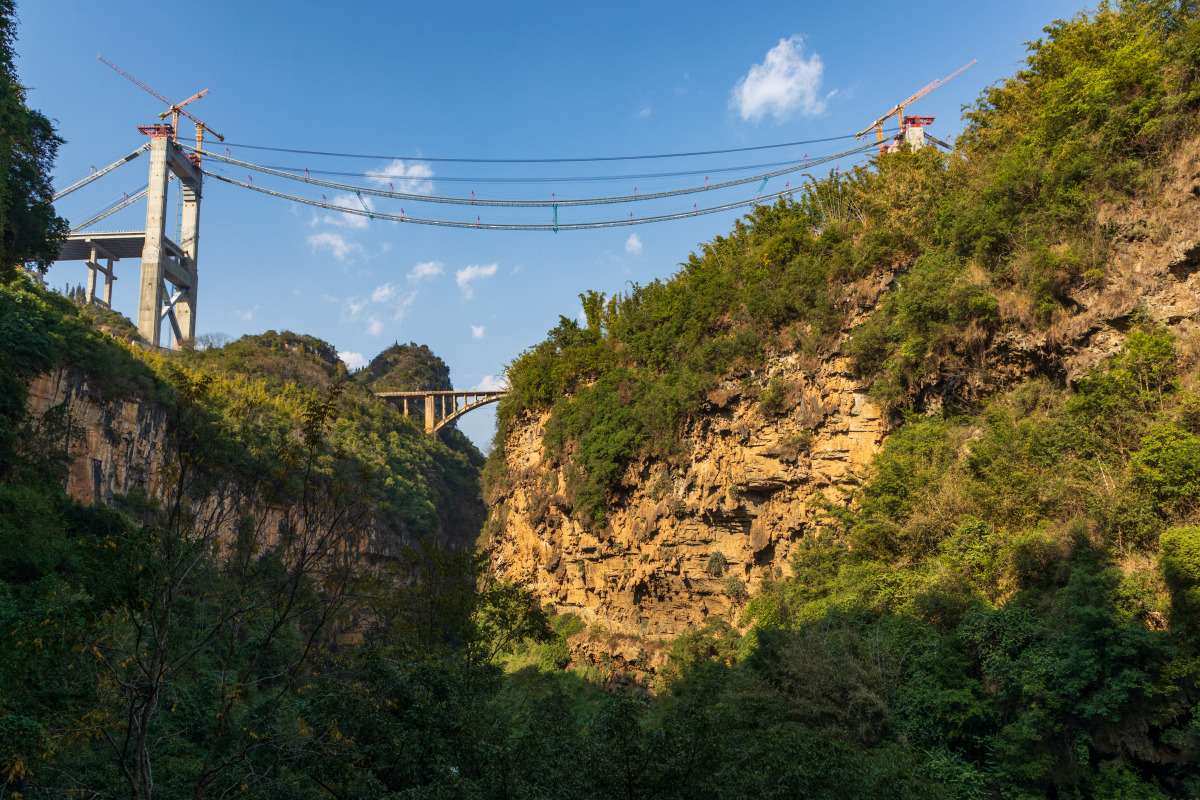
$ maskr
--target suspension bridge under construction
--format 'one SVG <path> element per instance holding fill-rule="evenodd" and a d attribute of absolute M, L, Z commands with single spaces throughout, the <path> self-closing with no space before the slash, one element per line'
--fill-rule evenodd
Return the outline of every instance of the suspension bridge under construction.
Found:
<path fill-rule="evenodd" d="M 970 67 L 926 86 L 861 133 L 780 144 L 686 153 L 576 158 L 514 159 L 419 158 L 410 161 L 534 165 L 705 157 L 855 141 L 874 129 L 881 144 L 852 142 L 841 152 L 752 165 L 638 174 L 621 178 L 672 179 L 683 185 L 658 190 L 589 196 L 536 198 L 437 194 L 431 181 L 401 180 L 400 190 L 382 173 L 346 173 L 264 165 L 233 156 L 230 147 L 304 156 L 392 159 L 396 157 L 294 150 L 262 145 L 205 146 L 205 133 L 225 144 L 225 139 L 184 108 L 208 93 L 206 89 L 176 104 L 100 56 L 105 63 L 168 106 L 155 124 L 137 126 L 147 141 L 109 165 L 56 192 L 55 202 L 148 154 L 149 172 L 146 186 L 131 195 L 127 194 L 73 227 L 63 245 L 59 261 L 83 261 L 88 269 L 86 301 L 111 308 L 117 262 L 138 259 L 141 264 L 137 324 L 139 335 L 153 346 L 161 346 L 164 322 L 169 330 L 171 348 L 195 341 L 199 269 L 200 210 L 205 178 L 293 203 L 374 220 L 486 231 L 528 231 L 553 233 L 649 224 L 753 207 L 767 198 L 784 198 L 801 189 L 790 180 L 813 168 L 862 155 L 878 147 L 881 154 L 903 141 L 917 148 L 925 144 L 924 129 L 934 118 L 903 116 L 903 107 Z M 410 400 L 422 404 L 429 434 L 471 409 L 497 400 L 504 392 L 386 393 L 408 413 Z M 95 231 L 95 224 L 145 199 L 145 224 L 142 230 Z M 597 218 L 560 220 L 558 211 L 617 206 L 630 207 L 628 217 L 602 211 Z M 178 181 L 177 242 L 167 236 L 169 190 L 171 182 Z M 899 134 L 883 145 L 883 123 L 893 115 L 899 119 Z M 195 141 L 182 141 L 178 134 L 181 115 L 195 124 Z M 459 207 L 459 217 L 428 212 L 408 213 L 402 204 L 427 209 Z M 513 209 L 525 219 L 482 219 L 499 209 Z M 400 207 L 398 212 L 377 207 L 380 202 Z M 461 213 L 463 206 L 476 215 L 473 220 Z M 358 175 L 358 182 L 332 179 Z M 710 181 L 711 174 L 730 176 Z M 320 190 L 336 194 L 332 200 Z M 639 215 L 642 208 L 657 210 Z"/>

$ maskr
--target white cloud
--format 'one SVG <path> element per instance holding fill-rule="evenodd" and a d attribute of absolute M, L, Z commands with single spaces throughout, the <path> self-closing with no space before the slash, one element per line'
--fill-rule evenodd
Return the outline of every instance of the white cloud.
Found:
<path fill-rule="evenodd" d="M 506 391 L 509 387 L 507 381 L 501 376 L 485 375 L 479 383 L 471 388 L 472 391 Z"/>
<path fill-rule="evenodd" d="M 371 300 L 374 303 L 385 303 L 392 299 L 396 294 L 397 290 L 393 283 L 388 282 L 377 287 L 372 291 Z"/>
<path fill-rule="evenodd" d="M 808 59 L 804 57 L 803 37 L 797 35 L 783 40 L 767 53 L 763 63 L 752 66 L 747 75 L 739 80 L 732 93 L 730 104 L 744 120 L 758 121 L 769 112 L 779 121 L 786 119 L 796 109 L 806 115 L 818 115 L 824 112 L 826 98 L 819 96 L 823 72 L 823 63 L 819 55 L 814 52 Z"/>
<path fill-rule="evenodd" d="M 373 336 L 382 333 L 389 318 L 394 322 L 401 322 L 414 302 L 418 294 L 416 290 L 402 291 L 393 283 L 389 282 L 376 287 L 367 297 L 349 297 L 343 303 L 343 320 L 365 322 L 365 332 Z"/>
<path fill-rule="evenodd" d="M 465 297 L 470 300 L 473 296 L 473 287 L 470 283 L 479 278 L 489 277 L 494 276 L 498 268 L 498 264 L 494 263 L 489 265 L 472 265 L 456 271 L 456 281 L 458 286 L 462 291 Z"/>
<path fill-rule="evenodd" d="M 255 305 L 251 310 L 235 310 L 234 313 L 237 317 L 245 321 L 251 321 L 255 312 L 259 306 Z"/>
<path fill-rule="evenodd" d="M 410 162 L 406 165 L 403 160 L 395 159 L 380 169 L 367 171 L 367 177 L 382 187 L 390 186 L 397 192 L 409 194 L 430 194 L 434 188 L 431 179 L 434 173 L 428 164 L 420 162 Z"/>
<path fill-rule="evenodd" d="M 625 243 L 625 251 L 636 256 L 642 254 L 642 243 L 639 235 L 635 233 L 631 233 Z"/>
<path fill-rule="evenodd" d="M 308 237 L 307 241 L 314 250 L 328 249 L 337 260 L 344 261 L 349 256 L 362 253 L 363 249 L 360 244 L 347 240 L 340 234 L 329 232 L 322 232 Z"/>
<path fill-rule="evenodd" d="M 410 281 L 418 281 L 424 278 L 439 275 L 443 273 L 443 265 L 439 262 L 423 262 L 416 265 L 407 276 Z"/>
<path fill-rule="evenodd" d="M 474 339 L 483 339 L 485 331 L 485 326 L 479 326 L 471 325 L 472 337 Z"/>
<path fill-rule="evenodd" d="M 637 115 L 640 118 L 644 118 L 648 117 L 651 113 L 651 109 L 648 105 L 642 107 L 639 111 Z"/>
<path fill-rule="evenodd" d="M 352 371 L 361 369 L 367 365 L 368 361 L 363 354 L 359 352 L 343 351 L 339 351 L 338 356 L 346 365 Z"/>
<path fill-rule="evenodd" d="M 414 290 L 402 295 L 399 301 L 394 304 L 394 319 L 399 322 L 405 315 L 417 297 L 417 292 Z"/>
<path fill-rule="evenodd" d="M 333 196 L 329 203 L 336 206 L 361 212 L 365 203 L 368 210 L 375 211 L 375 206 L 370 196 L 362 197 L 361 201 L 359 195 L 347 193 L 340 193 Z M 346 214 L 326 215 L 321 219 L 324 223 L 336 226 L 362 230 L 368 227 L 368 218 L 360 214 L 344 213 Z"/>

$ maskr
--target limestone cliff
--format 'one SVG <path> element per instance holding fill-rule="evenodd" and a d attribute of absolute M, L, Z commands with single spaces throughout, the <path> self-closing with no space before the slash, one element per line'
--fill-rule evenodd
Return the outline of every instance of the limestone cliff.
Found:
<path fill-rule="evenodd" d="M 887 431 L 886 419 L 849 374 L 844 358 L 829 359 L 812 372 L 794 355 L 779 357 L 753 381 L 760 385 L 773 379 L 789 387 L 778 414 L 769 416 L 739 383 L 731 381 L 710 395 L 707 411 L 692 420 L 685 434 L 685 452 L 673 462 L 647 461 L 629 466 L 622 482 L 628 492 L 609 512 L 609 524 L 601 531 L 589 531 L 566 514 L 559 470 L 545 464 L 541 438 L 546 418 L 524 418 L 505 441 L 510 474 L 521 476 L 502 500 L 504 526 L 493 536 L 493 566 L 498 574 L 521 582 L 563 612 L 572 611 L 615 632 L 656 637 L 673 636 L 699 624 L 707 614 L 725 614 L 741 605 L 762 578 L 785 568 L 791 548 L 814 526 L 824 501 L 841 502 L 840 487 L 853 482 L 879 447 Z"/>
<path fill-rule="evenodd" d="M 610 632 L 630 636 L 671 637 L 699 624 L 709 614 L 727 615 L 733 622 L 764 576 L 787 573 L 791 549 L 818 527 L 823 504 L 845 504 L 848 489 L 857 484 L 896 420 L 870 400 L 866 386 L 853 379 L 847 359 L 836 352 L 822 360 L 783 353 L 746 379 L 725 381 L 686 426 L 681 455 L 670 460 L 645 460 L 627 466 L 621 488 L 609 499 L 607 526 L 594 532 L 569 515 L 562 466 L 547 461 L 543 437 L 549 414 L 518 416 L 503 439 L 508 479 L 501 483 L 491 525 L 492 564 L 498 575 L 523 583 L 560 611 L 570 611 Z M 1135 309 L 1184 336 L 1200 330 L 1200 144 L 1181 149 L 1158 187 L 1141 200 L 1097 209 L 1098 220 L 1107 232 L 1105 274 L 1072 289 L 1074 308 L 1045 325 L 1036 322 L 1025 298 L 1000 295 L 1001 330 L 981 340 L 966 379 L 934 380 L 922 388 L 916 407 L 933 413 L 949 398 L 981 398 L 1036 374 L 1070 385 L 1121 347 Z M 758 398 L 772 381 L 786 391 L 768 413 Z M 841 336 L 870 313 L 875 291 Z M 876 277 L 885 287 L 895 276 L 881 273 Z"/>
<path fill-rule="evenodd" d="M 63 407 L 70 425 L 69 450 L 71 454 L 66 486 L 68 494 L 81 503 L 111 502 L 115 496 L 126 494 L 135 486 L 146 484 L 161 468 L 166 444 L 167 418 L 165 411 L 154 404 L 134 397 L 100 400 L 92 390 L 87 379 L 74 371 L 59 369 L 36 378 L 30 385 L 27 400 L 28 410 L 36 420 L 55 407 Z"/>
<path fill-rule="evenodd" d="M 167 454 L 169 421 L 167 411 L 155 402 L 136 395 L 109 397 L 99 392 L 84 372 L 60 367 L 31 381 L 27 396 L 27 407 L 32 419 L 39 420 L 49 411 L 62 409 L 69 435 L 66 444 L 69 454 L 66 488 L 69 495 L 83 504 L 107 503 L 139 486 L 154 493 Z M 422 476 L 435 490 L 438 524 L 432 537 L 440 547 L 453 550 L 473 547 L 484 516 L 482 501 L 475 495 L 463 497 L 450 485 L 448 472 L 457 468 L 472 470 L 468 483 L 474 481 L 478 468 L 461 466 L 450 457 L 425 463 L 428 473 Z M 404 545 L 415 545 L 418 538 L 402 515 L 376 513 L 355 548 L 359 560 L 366 564 L 378 564 L 396 557 Z M 276 509 L 267 514 L 287 513 L 285 509 Z M 429 441 L 430 450 L 441 445 Z"/>

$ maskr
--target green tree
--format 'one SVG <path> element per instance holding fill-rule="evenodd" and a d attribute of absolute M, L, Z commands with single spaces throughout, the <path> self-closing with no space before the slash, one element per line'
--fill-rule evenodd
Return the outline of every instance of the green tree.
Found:
<path fill-rule="evenodd" d="M 67 222 L 55 213 L 51 201 L 50 171 L 59 146 L 63 141 L 55 132 L 52 123 L 39 112 L 28 108 L 25 103 L 25 88 L 18 82 L 14 62 L 14 44 L 16 37 L 15 5 L 13 0 L 0 0 L 0 279 L 8 277 L 17 265 L 31 265 L 43 273 L 59 255 L 60 242 L 67 232 Z"/>

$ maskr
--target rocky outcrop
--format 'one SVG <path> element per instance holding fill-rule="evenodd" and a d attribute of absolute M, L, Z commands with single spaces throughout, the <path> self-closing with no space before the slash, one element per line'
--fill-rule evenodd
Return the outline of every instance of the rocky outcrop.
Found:
<path fill-rule="evenodd" d="M 846 503 L 846 489 L 856 484 L 889 431 L 888 415 L 868 398 L 865 386 L 853 380 L 845 359 L 834 355 L 822 362 L 785 354 L 743 383 L 728 382 L 709 396 L 709 406 L 691 420 L 683 436 L 683 453 L 669 460 L 646 460 L 629 466 L 608 508 L 609 525 L 595 532 L 569 516 L 561 466 L 546 461 L 542 437 L 548 417 L 524 416 L 515 420 L 505 438 L 508 480 L 493 511 L 492 563 L 498 575 L 523 583 L 561 611 L 571 611 L 609 631 L 633 637 L 671 637 L 698 625 L 707 615 L 720 614 L 737 623 L 737 613 L 764 577 L 787 573 L 790 553 L 804 537 L 819 529 L 824 506 Z M 1200 349 L 1200 141 L 1180 150 L 1155 189 L 1142 198 L 1098 209 L 1096 246 L 1105 253 L 1106 268 L 1077 279 L 1066 304 L 1046 326 L 1038 319 L 1027 296 L 999 294 L 1001 330 L 979 331 L 970 369 L 953 379 L 939 379 L 921 388 L 916 407 L 933 414 L 951 397 L 975 401 L 1041 373 L 1069 386 L 1122 348 L 1135 311 L 1175 331 L 1183 348 Z M 772 378 L 783 382 L 787 397 L 782 408 L 766 414 L 756 397 Z M 893 276 L 883 275 L 866 298 L 869 305 Z M 871 310 L 863 307 L 850 326 Z"/>
<path fill-rule="evenodd" d="M 819 525 L 823 504 L 844 502 L 840 488 L 852 484 L 882 443 L 888 424 L 840 357 L 826 361 L 813 373 L 794 356 L 785 356 L 752 378 L 753 384 L 782 387 L 784 395 L 776 414 L 768 415 L 739 383 L 731 381 L 710 394 L 706 410 L 693 419 L 683 436 L 684 451 L 672 461 L 646 460 L 629 466 L 605 528 L 593 531 L 569 515 L 560 470 L 546 461 L 542 437 L 547 417 L 526 418 L 512 428 L 505 445 L 510 474 L 516 476 L 495 512 L 504 523 L 492 538 L 492 565 L 500 576 L 520 582 L 562 612 L 572 612 L 615 633 L 667 638 L 699 625 L 708 614 L 726 615 L 742 606 L 763 578 L 784 572 L 793 548 Z"/>
<path fill-rule="evenodd" d="M 83 504 L 108 503 L 140 486 L 152 494 L 157 492 L 169 442 L 167 411 L 155 402 L 136 396 L 109 397 L 99 392 L 82 371 L 61 369 L 40 376 L 30 383 L 26 402 L 31 418 L 36 421 L 51 413 L 63 414 L 69 455 L 66 488 L 69 495 Z M 484 514 L 479 497 L 456 497 L 448 485 L 438 491 L 440 524 L 433 537 L 436 544 L 445 550 L 463 550 L 474 546 Z M 415 545 L 417 537 L 403 517 L 395 515 L 374 515 L 353 547 L 354 557 L 364 565 L 376 566 L 398 558 L 404 545 Z M 262 511 L 271 519 L 289 513 L 287 508 Z M 431 472 L 424 477 L 432 482 L 448 478 Z"/>
<path fill-rule="evenodd" d="M 139 485 L 145 486 L 161 468 L 167 439 L 167 416 L 162 408 L 138 398 L 103 399 L 95 392 L 86 377 L 77 372 L 59 369 L 39 377 L 30 384 L 26 404 L 34 419 L 39 419 L 52 409 L 63 408 L 69 428 L 69 460 L 66 490 L 71 496 L 82 503 L 109 502 Z"/>

